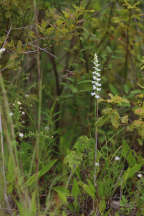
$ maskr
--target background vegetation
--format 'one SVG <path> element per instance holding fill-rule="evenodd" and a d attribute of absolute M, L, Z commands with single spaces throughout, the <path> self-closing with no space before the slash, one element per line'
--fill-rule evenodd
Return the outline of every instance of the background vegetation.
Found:
<path fill-rule="evenodd" d="M 116 215 L 144 215 L 144 145 L 144 106 L 143 102 L 144 96 L 144 24 L 144 0 L 41 0 L 37 1 L 4 0 L 0 2 L 0 47 L 6 49 L 0 56 L 0 144 L 1 148 L 0 157 L 0 215 L 27 216 L 61 216 Z M 101 98 L 99 102 L 99 118 L 95 119 L 94 99 L 91 95 L 92 87 L 91 83 L 93 67 L 93 59 L 95 52 L 98 56 L 101 70 L 102 84 Z M 95 145 L 95 131 L 98 127 L 98 145 L 96 163 L 94 163 Z M 96 185 L 94 185 L 93 176 L 96 167 Z"/>

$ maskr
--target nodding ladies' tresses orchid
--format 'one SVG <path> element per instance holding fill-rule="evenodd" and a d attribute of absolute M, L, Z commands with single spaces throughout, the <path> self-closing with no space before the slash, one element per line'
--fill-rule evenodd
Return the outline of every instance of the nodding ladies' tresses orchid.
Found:
<path fill-rule="evenodd" d="M 94 67 L 93 66 L 94 70 L 92 73 L 93 74 L 92 79 L 92 84 L 93 92 L 92 90 L 91 95 L 95 97 L 97 99 L 101 98 L 100 97 L 99 93 L 101 90 L 101 76 L 99 66 L 97 54 L 95 52 L 94 59 L 94 63 L 93 61 Z"/>

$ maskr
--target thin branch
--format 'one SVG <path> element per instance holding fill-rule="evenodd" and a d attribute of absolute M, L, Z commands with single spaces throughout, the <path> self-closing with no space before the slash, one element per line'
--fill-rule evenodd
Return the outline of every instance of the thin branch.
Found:
<path fill-rule="evenodd" d="M 32 25 L 23 26 L 25 27 L 12 28 L 12 30 L 18 30 L 25 29 L 31 27 L 31 28 L 36 24 L 30 24 Z"/>
<path fill-rule="evenodd" d="M 52 57 L 57 58 L 57 56 L 52 53 L 51 52 L 46 49 L 48 48 L 40 48 L 42 47 L 38 46 L 38 41 L 36 41 L 37 44 L 33 45 L 35 44 L 30 43 L 28 43 L 32 45 L 32 46 L 37 48 L 38 49 L 43 51 L 48 54 Z"/>
<path fill-rule="evenodd" d="M 2 48 L 4 48 L 6 44 L 11 31 L 12 27 L 11 25 L 9 30 L 10 31 L 8 31 L 4 42 Z"/>

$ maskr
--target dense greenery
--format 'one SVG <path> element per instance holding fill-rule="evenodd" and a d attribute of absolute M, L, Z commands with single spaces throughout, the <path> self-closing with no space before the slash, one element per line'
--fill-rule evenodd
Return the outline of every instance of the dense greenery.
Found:
<path fill-rule="evenodd" d="M 144 49 L 144 4 L 143 0 L 24 0 L 2 0 L 0 4 L 0 47 L 5 49 L 0 55 L 0 180 L 0 215 L 25 216 L 85 216 L 136 215 L 140 216 L 144 215 L 144 111 L 144 73 L 144 59 L 143 55 Z M 100 92 L 101 97 L 97 100 L 91 96 L 94 58 L 97 53 L 100 68 L 102 88 Z"/>

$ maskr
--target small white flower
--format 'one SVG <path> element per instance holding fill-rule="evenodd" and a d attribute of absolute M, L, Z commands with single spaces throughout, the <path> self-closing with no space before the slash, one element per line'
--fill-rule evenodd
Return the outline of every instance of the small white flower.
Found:
<path fill-rule="evenodd" d="M 101 83 L 95 82 L 95 86 L 101 87 Z"/>
<path fill-rule="evenodd" d="M 17 104 L 19 105 L 23 104 L 19 101 L 17 101 Z"/>
<path fill-rule="evenodd" d="M 102 80 L 101 79 L 94 75 L 93 76 L 93 80 L 98 82 L 98 81 Z"/>
<path fill-rule="evenodd" d="M 95 71 L 91 73 L 93 73 L 93 75 L 96 75 L 98 77 L 102 76 L 100 75 L 101 74 Z"/>
<path fill-rule="evenodd" d="M 97 89 L 95 85 L 93 85 L 93 90 L 96 90 Z"/>
<path fill-rule="evenodd" d="M 101 76 L 101 74 L 97 72 L 94 74 L 99 77 Z"/>
<path fill-rule="evenodd" d="M 0 54 L 4 52 L 5 52 L 6 49 L 5 48 L 1 48 L 0 50 Z"/>
<path fill-rule="evenodd" d="M 22 115 L 25 115 L 25 112 L 22 112 Z"/>
<path fill-rule="evenodd" d="M 24 134 L 20 132 L 19 135 L 19 137 L 23 138 L 24 136 Z"/>
<path fill-rule="evenodd" d="M 29 97 L 28 93 L 27 95 L 26 93 L 25 97 Z"/>
<path fill-rule="evenodd" d="M 97 74 L 100 75 L 98 72 L 99 71 L 101 71 L 101 69 L 97 68 L 97 65 L 93 67 L 96 71 Z"/>
<path fill-rule="evenodd" d="M 101 91 L 101 88 L 96 88 L 97 91 Z"/>
<path fill-rule="evenodd" d="M 120 159 L 119 155 L 118 157 L 117 155 L 115 158 L 115 161 L 119 161 Z"/>
<path fill-rule="evenodd" d="M 99 163 L 97 162 L 96 161 L 95 166 L 99 167 Z"/>
<path fill-rule="evenodd" d="M 95 96 L 95 92 L 91 92 L 91 95 L 94 96 Z"/>
<path fill-rule="evenodd" d="M 96 81 L 97 79 L 97 77 L 95 76 L 93 76 L 93 80 Z"/>
<path fill-rule="evenodd" d="M 143 176 L 140 172 L 137 176 L 138 178 L 142 178 Z"/>
<path fill-rule="evenodd" d="M 98 99 L 101 97 L 99 95 L 95 95 L 95 98 Z"/>
<path fill-rule="evenodd" d="M 13 112 L 10 112 L 9 115 L 12 116 L 13 116 Z"/>
<path fill-rule="evenodd" d="M 101 78 L 97 78 L 98 83 L 100 80 L 101 82 Z"/>

